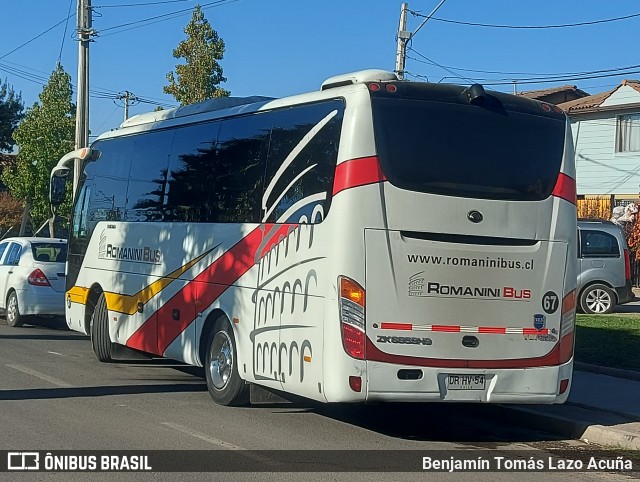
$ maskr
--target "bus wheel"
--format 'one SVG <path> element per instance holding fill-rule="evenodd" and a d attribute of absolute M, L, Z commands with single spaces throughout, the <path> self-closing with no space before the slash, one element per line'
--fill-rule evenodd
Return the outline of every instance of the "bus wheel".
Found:
<path fill-rule="evenodd" d="M 97 359 L 102 362 L 108 362 L 112 361 L 111 353 L 113 344 L 109 337 L 108 318 L 108 314 L 106 304 L 106 297 L 102 292 L 96 304 L 90 323 L 90 332 L 92 347 Z"/>
<path fill-rule="evenodd" d="M 580 307 L 585 314 L 606 314 L 612 312 L 616 304 L 616 298 L 614 292 L 604 284 L 593 284 L 584 289 L 580 297 Z"/>
<path fill-rule="evenodd" d="M 227 319 L 222 318 L 216 322 L 207 339 L 205 362 L 205 371 L 207 384 L 210 395 L 215 402 L 222 405 L 240 406 L 249 404 L 249 386 L 239 377 L 237 362 L 237 350 L 232 329 Z"/>

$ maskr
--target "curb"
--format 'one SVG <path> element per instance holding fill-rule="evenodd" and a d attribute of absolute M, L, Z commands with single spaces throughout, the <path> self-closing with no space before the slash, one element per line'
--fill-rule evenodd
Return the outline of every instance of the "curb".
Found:
<path fill-rule="evenodd" d="M 603 366 L 595 365 L 579 362 L 574 362 L 574 367 L 576 370 L 611 376 L 619 378 L 627 379 L 631 380 L 640 381 L 640 372 L 636 371 L 612 368 Z"/>
<path fill-rule="evenodd" d="M 513 423 L 535 429 L 543 429 L 565 437 L 582 440 L 587 443 L 633 450 L 640 450 L 640 435 L 635 433 L 600 425 L 592 425 L 586 422 L 555 415 L 544 414 L 532 409 L 500 405 L 506 412 L 505 417 Z"/>

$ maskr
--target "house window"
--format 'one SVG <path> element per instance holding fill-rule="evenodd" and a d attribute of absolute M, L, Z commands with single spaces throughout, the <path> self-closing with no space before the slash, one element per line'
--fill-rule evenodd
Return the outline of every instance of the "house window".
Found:
<path fill-rule="evenodd" d="M 640 113 L 634 113 L 636 114 L 621 115 L 617 117 L 616 148 L 616 152 L 635 152 L 640 151 Z"/>

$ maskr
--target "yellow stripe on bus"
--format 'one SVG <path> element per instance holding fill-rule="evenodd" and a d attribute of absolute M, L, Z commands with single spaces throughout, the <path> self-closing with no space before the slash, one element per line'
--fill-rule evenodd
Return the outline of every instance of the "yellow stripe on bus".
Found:
<path fill-rule="evenodd" d="M 127 295 L 110 292 L 105 292 L 106 303 L 109 310 L 131 315 L 137 311 L 139 302 L 145 304 L 152 298 L 207 255 L 216 248 L 212 248 L 191 261 L 165 276 L 157 280 L 133 295 Z M 77 286 L 75 286 L 67 292 L 67 298 L 70 298 L 72 302 L 80 303 L 86 305 L 90 289 Z"/>
<path fill-rule="evenodd" d="M 71 302 L 78 303 L 86 305 L 87 300 L 90 289 L 77 286 L 74 286 L 66 293 L 67 297 Z"/>

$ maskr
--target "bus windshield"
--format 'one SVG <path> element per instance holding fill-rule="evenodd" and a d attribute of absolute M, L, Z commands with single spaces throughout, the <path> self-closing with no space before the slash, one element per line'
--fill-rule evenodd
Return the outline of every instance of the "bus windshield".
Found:
<path fill-rule="evenodd" d="M 372 98 L 376 145 L 385 176 L 393 185 L 408 190 L 455 196 L 502 200 L 533 201 L 545 199 L 551 194 L 558 176 L 564 149 L 565 124 L 563 120 L 543 115 L 504 110 L 496 111 L 473 105 L 410 99 Z"/>

